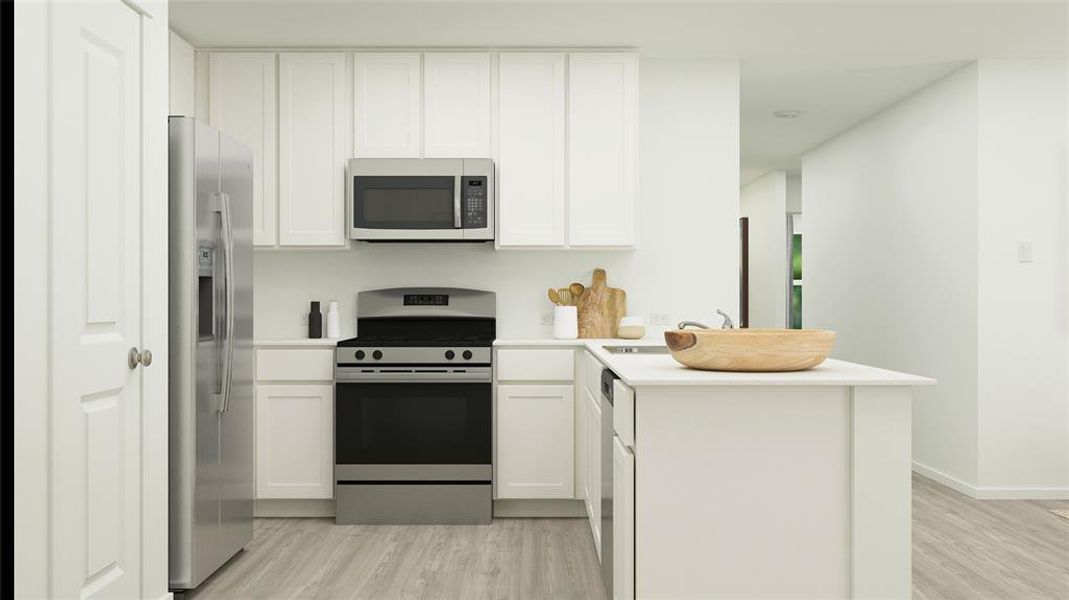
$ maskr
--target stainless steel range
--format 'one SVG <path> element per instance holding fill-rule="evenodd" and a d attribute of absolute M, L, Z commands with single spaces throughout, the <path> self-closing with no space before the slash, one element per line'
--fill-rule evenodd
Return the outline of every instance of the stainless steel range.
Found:
<path fill-rule="evenodd" d="M 340 524 L 489 524 L 492 516 L 492 449 L 491 346 L 496 334 L 496 296 L 492 292 L 451 288 L 392 288 L 358 293 L 358 337 L 339 342 L 336 352 L 335 436 L 336 522 Z"/>

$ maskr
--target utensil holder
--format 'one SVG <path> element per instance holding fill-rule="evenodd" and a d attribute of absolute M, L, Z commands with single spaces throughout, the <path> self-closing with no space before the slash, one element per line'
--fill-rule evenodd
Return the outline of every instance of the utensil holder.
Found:
<path fill-rule="evenodd" d="M 554 306 L 554 339 L 576 339 L 578 336 L 578 329 L 577 306 L 558 306 Z"/>

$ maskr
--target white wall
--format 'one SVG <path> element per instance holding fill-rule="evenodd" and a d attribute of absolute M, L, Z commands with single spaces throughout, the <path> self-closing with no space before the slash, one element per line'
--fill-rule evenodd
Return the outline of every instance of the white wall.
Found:
<path fill-rule="evenodd" d="M 783 171 L 771 171 L 741 189 L 740 198 L 740 211 L 742 216 L 749 218 L 749 325 L 753 328 L 782 328 L 787 326 L 787 287 L 788 265 L 787 226 L 787 174 Z"/>
<path fill-rule="evenodd" d="M 1066 125 L 1069 120 L 1066 61 L 980 61 L 979 96 L 980 117 L 979 252 L 979 374 L 980 432 L 979 481 L 981 488 L 1044 488 L 1058 484 L 1069 489 L 1069 243 L 1067 181 L 1069 170 Z M 1033 263 L 1018 263 L 1018 242 L 1031 242 L 1034 254 Z"/>
<path fill-rule="evenodd" d="M 940 385 L 915 389 L 913 424 L 913 460 L 975 486 L 977 479 L 977 258 L 977 69 L 974 64 L 960 70 L 803 156 L 802 193 L 805 208 L 803 324 L 838 331 L 834 357 L 938 378 Z"/>
<path fill-rule="evenodd" d="M 194 89 L 194 48 L 183 38 L 172 31 L 169 34 L 169 87 L 170 93 L 169 110 L 172 115 L 195 116 Z"/>
<path fill-rule="evenodd" d="M 355 294 L 358 290 L 407 285 L 440 285 L 489 289 L 498 293 L 498 332 L 500 337 L 549 336 L 553 330 L 540 324 L 540 315 L 551 310 L 545 289 L 586 278 L 594 267 L 606 267 L 610 285 L 627 289 L 629 311 L 648 320 L 651 312 L 671 313 L 672 319 L 711 319 L 717 306 L 736 316 L 738 311 L 737 237 L 739 157 L 738 62 L 723 60 L 653 59 L 642 57 L 640 67 L 640 211 L 637 249 L 628 251 L 494 250 L 491 244 L 357 244 L 349 251 L 258 250 L 255 255 L 255 335 L 262 338 L 304 336 L 300 315 L 307 312 L 308 300 L 340 300 L 343 337 L 355 333 Z"/>
<path fill-rule="evenodd" d="M 787 194 L 787 211 L 791 213 L 799 213 L 803 211 L 802 204 L 801 173 L 788 173 L 786 178 Z"/>
<path fill-rule="evenodd" d="M 914 407 L 914 461 L 918 470 L 978 497 L 1069 497 L 1069 211 L 1066 194 L 1067 140 L 1069 136 L 1065 61 L 981 61 L 966 67 L 805 155 L 801 180 L 805 205 L 805 324 L 839 331 L 835 356 L 938 377 L 938 387 L 917 389 Z M 1033 243 L 1034 262 L 1018 263 L 1018 242 Z"/>

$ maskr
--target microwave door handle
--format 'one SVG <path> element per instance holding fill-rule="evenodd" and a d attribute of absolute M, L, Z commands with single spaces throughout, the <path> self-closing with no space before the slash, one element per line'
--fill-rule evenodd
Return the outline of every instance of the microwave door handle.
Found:
<path fill-rule="evenodd" d="M 461 214 L 461 181 L 462 177 L 458 176 L 454 176 L 454 228 L 459 229 L 462 227 Z"/>

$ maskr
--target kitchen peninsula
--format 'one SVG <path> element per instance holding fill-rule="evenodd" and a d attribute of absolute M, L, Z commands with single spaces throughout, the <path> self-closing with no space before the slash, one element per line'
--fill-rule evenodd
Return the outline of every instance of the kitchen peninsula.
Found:
<path fill-rule="evenodd" d="M 831 598 L 906 597 L 910 596 L 911 386 L 935 384 L 931 379 L 831 359 L 808 371 L 780 373 L 734 373 L 691 370 L 675 362 L 656 340 L 497 341 L 497 381 L 535 376 L 512 371 L 511 351 L 531 369 L 552 363 L 539 354 L 576 349 L 576 497 L 585 497 L 595 542 L 604 561 L 600 510 L 615 511 L 612 539 L 616 589 L 632 587 L 636 598 Z M 505 381 L 497 386 L 499 497 L 503 497 L 501 474 L 520 480 L 508 463 L 516 458 L 515 448 L 502 454 L 504 419 L 511 413 L 506 404 L 516 400 Z M 610 480 L 599 467 L 604 451 L 594 439 L 606 409 L 612 412 L 616 446 L 611 449 L 616 477 Z M 603 367 L 618 376 L 614 405 L 598 404 Z M 600 482 L 613 481 L 613 508 L 598 506 Z M 617 347 L 638 348 L 636 352 L 618 352 Z"/>

